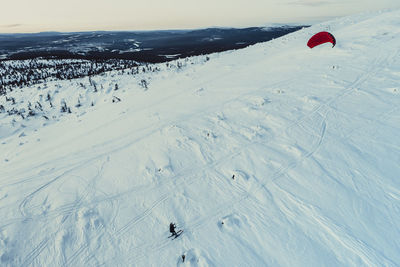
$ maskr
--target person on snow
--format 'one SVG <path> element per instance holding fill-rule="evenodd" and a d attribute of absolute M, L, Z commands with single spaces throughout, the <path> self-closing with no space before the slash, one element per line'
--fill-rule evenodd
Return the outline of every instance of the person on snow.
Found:
<path fill-rule="evenodd" d="M 175 224 L 171 222 L 170 225 L 170 231 L 172 235 L 170 236 L 177 236 L 177 234 L 175 230 L 176 226 Z"/>

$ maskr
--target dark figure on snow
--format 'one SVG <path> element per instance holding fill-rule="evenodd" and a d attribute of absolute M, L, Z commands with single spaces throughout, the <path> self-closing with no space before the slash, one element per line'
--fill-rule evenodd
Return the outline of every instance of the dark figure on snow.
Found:
<path fill-rule="evenodd" d="M 172 235 L 173 236 L 177 236 L 177 234 L 175 230 L 176 226 L 174 223 L 170 223 L 170 231 Z"/>

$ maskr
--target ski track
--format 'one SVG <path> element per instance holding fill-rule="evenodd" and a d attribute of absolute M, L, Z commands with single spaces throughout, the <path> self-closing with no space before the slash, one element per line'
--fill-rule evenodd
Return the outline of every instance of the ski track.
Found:
<path fill-rule="evenodd" d="M 205 108 L 200 111 L 196 111 L 191 114 L 185 115 L 186 119 L 181 117 L 182 118 L 168 120 L 167 123 L 152 125 L 139 129 L 135 129 L 122 136 L 117 137 L 104 143 L 97 145 L 101 147 L 107 144 L 112 147 L 117 145 L 117 149 L 104 152 L 104 154 L 109 154 L 123 148 L 127 141 L 130 141 L 129 145 L 136 143 L 142 139 L 132 142 L 131 139 L 134 134 L 141 131 L 150 130 L 142 135 L 144 137 L 172 124 L 176 121 L 186 121 L 194 115 L 199 116 L 211 110 L 218 110 L 222 103 L 219 103 L 213 107 L 209 107 L 206 112 Z M 188 91 L 191 92 L 196 89 L 203 87 L 212 82 L 220 80 L 229 75 L 233 75 L 231 71 L 222 75 L 216 75 L 210 79 L 192 87 L 192 91 L 185 88 L 178 93 L 173 95 L 173 97 L 169 97 L 144 108 L 138 109 L 135 112 L 142 112 L 147 110 L 151 110 L 158 104 L 164 103 L 168 99 L 187 94 Z M 53 163 L 58 163 L 57 166 L 62 166 L 61 162 L 71 162 L 78 155 L 84 154 L 85 150 L 82 150 L 72 155 L 61 157 L 53 160 Z M 77 139 L 81 138 L 86 135 L 100 130 L 106 127 L 110 127 L 110 121 L 99 126 L 92 130 L 70 140 L 67 141 L 73 143 Z M 246 95 L 251 95 L 254 93 L 244 93 L 238 96 L 234 96 L 229 100 L 222 104 L 224 106 Z M 257 91 L 286 84 L 288 80 L 283 81 L 279 81 L 274 84 L 262 87 Z M 10 178 L 14 185 L 20 181 L 15 182 L 15 177 L 16 173 L 13 173 Z M 43 163 L 33 168 L 36 169 L 43 169 L 47 163 Z M 22 171 L 16 174 L 22 175 L 23 172 L 32 170 L 31 166 L 29 169 Z M 123 143 L 118 147 L 117 142 Z M 134 110 L 132 115 L 136 115 Z M 23 180 L 20 182 L 24 182 L 28 180 Z M 3 187 L 8 184 L 2 184 Z M 31 177 L 33 180 L 35 177 Z"/>
<path fill-rule="evenodd" d="M 61 230 L 63 225 L 67 221 L 68 217 L 75 213 L 81 206 L 82 201 L 88 194 L 89 188 L 95 188 L 87 186 L 86 194 L 80 198 L 78 202 L 74 204 L 72 209 L 67 214 L 59 212 L 60 213 L 55 213 L 55 217 L 63 216 L 62 222 L 58 228 L 58 230 L 49 235 L 53 237 L 46 238 L 35 247 L 27 256 L 24 260 L 23 266 L 27 266 L 31 264 L 40 254 L 47 246 L 49 241 L 54 239 L 57 233 Z M 27 219 L 25 209 L 27 204 L 34 196 L 36 194 L 42 189 L 48 186 L 55 181 L 64 175 L 62 175 L 57 177 L 37 190 L 32 193 L 27 197 L 24 200 L 21 204 L 20 207 L 21 212 L 25 218 L 23 219 Z M 98 173 L 91 181 L 95 181 L 100 176 L 106 162 L 104 162 L 101 167 Z M 29 219 L 33 219 L 30 216 Z M 44 216 L 39 216 L 42 217 Z"/>
<path fill-rule="evenodd" d="M 223 214 L 231 213 L 236 205 L 253 197 L 257 191 L 263 189 L 268 191 L 267 184 L 275 183 L 280 178 L 284 177 L 288 171 L 294 169 L 300 163 L 311 156 L 320 147 L 323 137 L 322 133 L 316 148 L 309 152 L 303 157 L 300 160 L 292 162 L 285 167 L 276 172 L 270 179 L 263 183 L 259 183 L 257 187 L 251 191 L 248 191 L 241 196 L 234 202 L 228 201 L 216 208 L 206 216 L 197 218 L 189 222 L 182 224 L 181 227 L 186 230 L 185 233 L 199 231 L 205 224 L 214 222 Z M 162 237 L 151 244 L 145 246 L 137 247 L 129 251 L 128 255 L 133 255 L 128 258 L 128 266 L 149 257 L 149 255 L 160 254 L 160 251 L 168 246 L 169 242 L 164 240 L 166 239 Z M 340 242 L 342 244 L 361 258 L 366 265 L 372 266 L 379 265 L 379 262 L 372 263 L 367 255 L 360 249 L 353 248 L 359 244 L 364 245 L 358 241 L 351 240 L 351 244 L 341 241 L 339 237 L 335 236 Z M 330 233 L 336 232 L 322 222 L 327 221 L 318 215 L 313 214 L 313 218 L 321 218 L 317 221 Z M 393 113 L 399 109 L 398 107 L 380 115 L 383 118 Z M 382 260 L 392 262 L 392 261 L 386 258 L 382 258 Z M 324 125 L 320 132 L 324 133 L 325 129 Z M 358 131 L 363 129 L 358 128 L 354 128 Z M 106 265 L 111 264 L 111 262 L 107 262 Z M 134 254 L 138 251 L 138 256 Z M 346 237 L 346 239 L 351 239 L 350 237 Z M 355 129 L 352 134 L 357 131 Z"/>
<path fill-rule="evenodd" d="M 100 158 L 128 149 L 133 145 L 138 143 L 144 139 L 158 132 L 159 130 L 172 125 L 175 125 L 177 121 L 180 123 L 185 122 L 195 117 L 201 117 L 206 113 L 213 114 L 213 112 L 218 111 L 223 107 L 238 100 L 246 96 L 250 96 L 254 94 L 254 91 L 250 93 L 243 93 L 238 96 L 235 96 L 224 102 L 200 111 L 196 110 L 194 112 L 178 118 L 171 119 L 164 123 L 151 125 L 146 127 L 133 130 L 125 135 L 113 139 L 102 144 L 97 145 L 91 149 L 96 149 L 96 146 L 102 147 L 106 147 L 103 151 L 99 151 L 100 154 L 94 157 L 90 158 L 90 156 L 85 156 L 86 149 L 77 152 L 72 155 L 61 157 L 52 161 L 52 165 L 56 164 L 61 167 L 63 162 L 73 162 L 78 161 L 75 168 L 82 167 Z M 5 186 L 14 185 L 32 180 L 34 180 L 37 176 L 33 176 L 20 180 L 16 180 L 14 174 L 9 176 L 10 183 L 4 183 L 0 186 Z M 266 89 L 271 89 L 288 84 L 288 81 L 282 81 L 259 88 L 256 92 L 262 91 Z M 31 171 L 35 169 L 43 170 L 50 163 L 43 163 L 35 167 L 30 167 L 30 168 L 20 172 L 21 176 L 23 172 Z M 67 168 L 66 174 L 71 170 L 68 165 L 60 168 Z M 135 137 L 138 132 L 145 132 L 138 137 Z M 80 139 L 83 135 L 81 135 L 75 139 Z M 75 140 L 69 140 L 72 144 Z M 107 123 L 108 128 L 112 126 Z M 81 161 L 83 157 L 86 161 Z M 92 155 L 92 152 L 86 154 Z M 3 180 L 8 181 L 5 177 Z M 79 161 L 75 159 L 79 157 Z"/>
<path fill-rule="evenodd" d="M 49 243 L 50 237 L 46 237 L 28 254 L 21 265 L 22 266 L 28 266 L 32 264 L 33 262 L 47 246 L 48 241 Z"/>
<path fill-rule="evenodd" d="M 183 226 L 184 229 L 188 229 L 193 232 L 200 229 L 205 222 L 212 221 L 222 213 L 222 211 L 232 211 L 235 205 L 247 199 L 255 194 L 258 190 L 263 189 L 267 190 L 267 184 L 271 182 L 275 183 L 280 178 L 285 176 L 289 170 L 296 168 L 296 166 L 313 155 L 322 145 L 326 130 L 326 115 L 322 115 L 323 119 L 318 142 L 312 150 L 306 153 L 298 160 L 290 163 L 276 172 L 266 183 L 260 183 L 258 187 L 253 191 L 246 192 L 235 203 L 228 202 L 222 205 L 215 210 L 212 215 L 205 218 L 196 220 L 189 223 L 185 223 Z M 299 126 L 314 114 L 321 111 L 320 110 L 324 107 L 330 108 L 332 104 L 354 91 L 353 88 L 359 86 L 370 78 L 372 74 L 376 74 L 379 70 L 378 68 L 374 68 L 366 73 L 359 77 L 352 83 L 333 98 L 321 104 L 316 108 L 304 116 L 288 126 L 285 130 L 286 132 L 296 126 Z M 159 252 L 159 250 L 165 247 L 164 242 L 163 244 L 161 239 L 142 249 L 148 253 L 149 249 L 153 251 L 153 254 Z M 361 250 L 354 250 L 353 252 L 361 258 L 366 264 L 371 266 L 371 263 L 368 259 L 367 255 L 364 255 Z M 144 258 L 144 253 L 139 256 L 132 256 L 129 261 L 130 264 Z M 383 118 L 395 112 L 399 108 L 396 108 L 380 115 L 379 117 Z M 356 127 L 351 132 L 346 138 L 350 137 L 353 133 L 360 131 L 360 128 Z M 241 148 L 240 152 L 236 153 L 235 156 L 241 153 L 245 148 L 258 143 L 253 143 Z M 136 247 L 134 251 L 128 251 L 131 253 L 140 249 Z M 156 245 L 161 243 L 162 245 L 158 246 Z M 353 242 L 353 246 L 357 244 Z M 350 247 L 350 245 L 346 245 L 346 247 Z"/>
<path fill-rule="evenodd" d="M 311 220 L 314 225 L 315 223 L 321 228 L 325 230 L 324 232 L 331 236 L 340 245 L 348 250 L 353 254 L 358 256 L 362 261 L 364 265 L 369 266 L 377 266 L 380 264 L 388 265 L 389 263 L 394 266 L 394 262 L 387 258 L 382 255 L 373 255 L 380 258 L 378 262 L 372 262 L 374 261 L 371 255 L 375 254 L 375 251 L 370 248 L 364 243 L 353 236 L 345 229 L 337 225 L 332 221 L 322 215 L 316 211 L 316 208 L 310 205 L 303 202 L 288 192 L 284 190 L 279 187 L 276 187 L 279 191 L 293 203 L 295 204 L 294 206 L 298 208 L 303 215 Z"/>
<path fill-rule="evenodd" d="M 127 144 L 119 139 L 113 140 L 115 141 L 123 143 L 118 147 L 110 151 L 105 152 L 92 158 L 90 158 L 85 161 L 81 161 L 77 164 L 74 164 L 72 168 L 62 167 L 68 169 L 61 174 L 41 186 L 24 198 L 24 199 L 20 204 L 20 211 L 23 216 L 20 220 L 26 219 L 25 205 L 38 193 L 63 177 L 94 162 L 99 159 L 112 154 L 112 153 L 119 152 L 125 149 L 129 149 L 129 147 L 139 142 L 149 136 L 168 126 L 173 125 L 176 120 L 171 120 L 158 127 L 156 126 L 151 126 L 138 131 L 144 131 L 151 128 L 150 132 L 145 132 L 142 136 Z M 211 111 L 209 110 L 198 113 L 196 112 L 186 117 L 186 119 L 177 119 L 181 123 L 190 119 L 193 117 L 199 117 L 205 113 Z M 15 185 L 36 179 L 34 176 L 29 178 L 15 181 L 9 184 L 3 184 L 3 186 Z M 222 106 L 224 106 L 241 98 L 248 95 L 253 95 L 253 93 L 246 93 L 235 97 L 225 102 Z M 59 209 L 69 212 L 74 212 L 74 204 L 61 207 Z M 71 162 L 70 157 L 74 157 L 73 156 L 56 159 L 55 162 Z M 214 111 L 219 110 L 221 106 L 217 105 L 210 110 Z M 274 87 L 280 86 L 287 83 L 287 81 L 277 83 Z M 54 214 L 57 216 L 57 211 L 50 211 L 48 215 Z M 42 169 L 46 167 L 46 165 L 41 165 L 35 169 Z M 261 91 L 268 87 L 265 86 L 256 91 Z M 230 152 L 222 158 L 227 157 L 233 154 Z M 207 168 L 207 162 L 201 169 Z M 129 140 L 130 135 L 127 135 L 125 138 Z M 208 169 L 212 168 L 215 164 L 208 167 Z M 11 221 L 18 221 L 18 219 L 14 219 Z M 182 176 L 186 173 L 178 175 L 178 176 Z M 170 179 L 172 184 L 174 179 Z M 113 143 L 111 147 L 116 146 Z M 232 156 L 228 157 L 232 159 Z M 177 176 L 174 176 L 175 179 Z M 9 225 L 11 222 L 8 222 Z M 241 153 L 239 152 L 235 154 Z"/>
<path fill-rule="evenodd" d="M 114 238 L 119 238 L 127 233 L 130 229 L 150 215 L 155 208 L 171 197 L 172 193 L 169 191 L 162 196 L 140 215 L 134 218 L 114 233 L 113 234 Z M 342 98 L 349 94 L 354 86 L 357 86 L 366 80 L 359 78 L 348 87 L 332 99 L 319 105 L 319 106 L 295 122 L 289 125 L 285 130 L 286 131 L 296 126 L 299 126 L 314 114 L 320 111 L 322 107 L 327 106 Z M 272 176 L 271 181 L 275 182 L 279 178 L 285 175 L 290 170 L 295 168 L 299 163 L 313 155 L 317 149 L 321 146 L 326 129 L 326 123 L 324 119 L 322 126 L 320 137 L 315 148 L 307 153 L 299 160 L 291 163 L 277 172 Z M 247 192 L 237 201 L 233 203 L 228 203 L 218 208 L 213 214 L 214 217 L 220 214 L 222 210 L 231 210 L 235 204 L 244 200 L 259 190 L 255 190 L 254 192 Z M 21 205 L 25 207 L 27 201 L 31 200 L 33 196 L 41 190 L 60 178 L 73 170 L 70 170 L 42 186 L 25 198 Z M 87 244 L 78 249 L 66 262 L 64 266 L 71 266 L 78 257 L 89 247 L 89 242 Z M 253 145 L 260 145 L 257 143 L 249 143 L 248 145 L 241 147 L 239 151 L 232 155 L 230 152 L 221 158 L 228 160 L 230 160 L 241 153 L 246 149 Z M 206 164 L 197 172 L 202 172 L 206 169 L 213 169 L 223 161 L 219 160 L 214 162 L 214 164 Z M 157 242 L 142 250 L 145 251 L 159 249 L 163 248 L 169 242 L 162 243 L 162 246 L 157 246 Z M 207 218 L 191 224 L 195 226 L 193 231 L 198 229 L 204 222 L 211 218 Z M 184 184 L 183 183 L 190 184 L 194 182 L 193 179 L 188 183 L 187 179 L 176 185 Z M 257 189 L 264 188 L 267 185 L 262 185 Z M 140 257 L 135 256 L 135 260 L 140 260 Z M 193 175 L 190 177 L 199 177 L 199 175 Z M 171 181 L 177 179 L 176 175 Z M 368 77 L 370 73 L 363 76 Z M 182 177 L 186 177 L 186 175 L 179 175 Z M 87 165 L 86 161 L 82 166 Z M 239 98 L 235 98 L 234 101 L 238 99 Z M 43 250 L 42 248 L 38 254 Z M 96 238 L 100 236 L 100 233 Z M 138 251 L 140 248 L 136 248 Z M 165 124 L 169 125 L 170 123 Z"/>
<path fill-rule="evenodd" d="M 212 215 L 203 218 L 197 219 L 191 222 L 183 224 L 182 227 L 187 230 L 193 232 L 200 229 L 203 224 L 207 222 L 213 221 L 224 211 L 231 211 L 235 205 L 241 202 L 253 194 L 261 188 L 265 188 L 265 184 L 258 187 L 253 191 L 246 191 L 234 202 L 229 201 L 219 207 L 210 214 Z M 299 162 L 311 156 L 320 146 L 325 133 L 326 127 L 325 121 L 323 123 L 320 138 L 316 148 L 308 153 L 300 160 L 296 162 L 293 162 L 287 166 L 279 170 L 272 176 L 271 181 L 275 182 L 279 178 L 285 174 L 291 169 L 295 168 Z M 141 247 L 136 248 L 132 251 L 129 251 L 130 256 L 136 252 L 134 251 L 145 251 L 148 253 L 149 249 L 154 253 L 152 254 L 159 252 L 160 249 L 165 248 L 168 242 L 162 242 L 163 239 L 161 239 L 143 248 Z M 128 263 L 131 264 L 138 261 L 144 259 L 144 253 L 141 253 L 141 255 L 136 255 L 129 258 Z M 259 145 L 259 143 L 251 143 L 246 146 L 242 147 L 239 152 L 236 153 L 229 158 L 230 160 L 241 153 L 250 146 Z M 213 168 L 215 168 L 219 163 L 214 164 Z M 287 128 L 291 128 L 294 126 L 291 125 Z M 304 121 L 304 117 L 299 120 Z M 311 113 L 315 113 L 314 111 Z M 148 215 L 146 212 L 146 216 Z"/>

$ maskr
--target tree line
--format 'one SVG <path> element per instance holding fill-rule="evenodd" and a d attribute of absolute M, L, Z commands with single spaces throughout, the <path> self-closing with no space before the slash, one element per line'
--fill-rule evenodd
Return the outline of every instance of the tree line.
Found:
<path fill-rule="evenodd" d="M 12 61 L 0 61 L 0 95 L 5 95 L 7 91 L 11 91 L 16 88 L 20 88 L 46 82 L 52 80 L 70 80 L 99 74 L 110 71 L 115 71 L 131 69 L 134 71 L 139 72 L 138 67 L 141 65 L 135 61 L 114 59 L 104 60 L 49 60 L 33 59 L 32 60 Z"/>

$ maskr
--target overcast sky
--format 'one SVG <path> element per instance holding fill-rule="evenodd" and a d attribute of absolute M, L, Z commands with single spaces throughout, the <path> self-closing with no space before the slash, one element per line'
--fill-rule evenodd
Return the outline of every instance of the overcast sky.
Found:
<path fill-rule="evenodd" d="M 178 29 L 201 28 L 213 26 L 236 27 L 261 26 L 270 23 L 313 23 L 327 20 L 331 18 L 372 10 L 378 10 L 388 8 L 400 8 L 400 0 L 264 0 L 131 0 L 1 0 L 0 32 L 6 33 L 17 32 L 64 31 L 109 30 L 140 30 L 163 29 Z"/>

